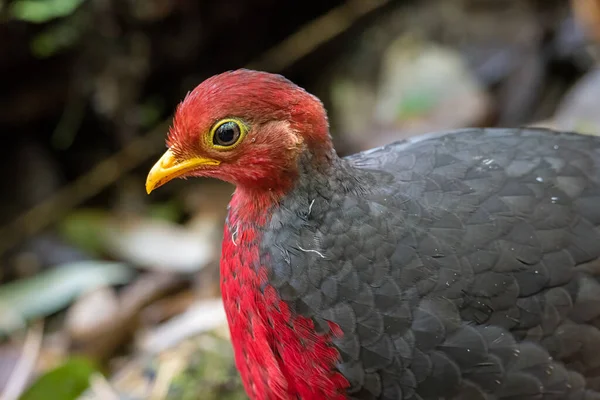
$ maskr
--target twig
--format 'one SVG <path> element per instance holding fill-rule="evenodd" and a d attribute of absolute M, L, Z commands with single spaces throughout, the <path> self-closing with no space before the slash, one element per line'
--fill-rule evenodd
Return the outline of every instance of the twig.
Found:
<path fill-rule="evenodd" d="M 0 256 L 13 247 L 59 220 L 67 212 L 108 187 L 125 174 L 158 153 L 170 122 L 170 118 L 145 136 L 134 139 L 123 149 L 99 163 L 88 172 L 82 175 L 69 185 L 59 190 L 49 198 L 34 206 L 0 229 Z M 276 72 L 282 71 L 325 43 L 342 33 L 361 18 L 389 3 L 391 0 L 351 0 L 309 23 L 266 52 L 255 61 L 248 64 L 246 68 L 269 70 Z"/>
<path fill-rule="evenodd" d="M 101 400 L 119 400 L 119 395 L 115 391 L 110 384 L 102 374 L 98 373 L 93 373 L 89 380 L 90 384 L 90 390 L 93 395 L 93 398 Z"/>
<path fill-rule="evenodd" d="M 69 185 L 59 190 L 47 199 L 36 205 L 18 217 L 9 224 L 0 229 L 0 255 L 33 234 L 37 233 L 61 218 L 67 212 L 109 186 L 126 173 L 148 159 L 160 149 L 168 125 L 166 121 L 145 136 L 132 140 L 127 146 L 117 153 L 100 162 L 88 172 L 82 175 Z"/>
<path fill-rule="evenodd" d="M 44 325 L 42 320 L 34 325 L 28 330 L 21 355 L 17 363 L 12 371 L 5 388 L 0 398 L 0 400 L 17 400 L 21 395 L 27 386 L 28 381 L 34 368 L 38 358 L 42 342 Z"/>
<path fill-rule="evenodd" d="M 176 376 L 185 368 L 184 361 L 175 357 L 172 357 L 161 362 L 158 369 L 156 379 L 152 391 L 150 395 L 150 399 L 155 400 L 162 400 L 166 399 L 171 383 Z"/>
<path fill-rule="evenodd" d="M 267 69 L 274 71 L 282 71 L 312 52 L 318 47 L 331 40 L 347 30 L 362 17 L 388 4 L 391 0 L 350 0 L 307 24 L 299 30 L 268 50 L 254 62 L 250 63 L 247 68 L 260 70 Z"/>
<path fill-rule="evenodd" d="M 81 126 L 84 116 L 86 103 L 80 94 L 76 90 L 72 79 L 71 79 L 69 92 L 66 105 L 51 138 L 52 143 L 54 147 L 63 150 L 71 146 Z"/>

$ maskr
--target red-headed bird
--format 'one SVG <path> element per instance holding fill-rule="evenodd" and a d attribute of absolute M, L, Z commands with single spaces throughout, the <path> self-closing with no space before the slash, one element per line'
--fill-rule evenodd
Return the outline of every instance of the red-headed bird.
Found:
<path fill-rule="evenodd" d="M 148 192 L 176 177 L 212 177 L 236 184 L 224 231 L 221 265 L 221 287 L 237 364 L 246 390 L 252 399 L 347 399 L 416 400 L 435 399 L 588 400 L 600 398 L 600 138 L 538 129 L 464 129 L 399 142 L 340 159 L 332 145 L 325 108 L 318 99 L 279 75 L 240 69 L 211 77 L 194 89 L 178 107 L 167 141 L 168 150 L 150 171 L 146 184 Z"/>

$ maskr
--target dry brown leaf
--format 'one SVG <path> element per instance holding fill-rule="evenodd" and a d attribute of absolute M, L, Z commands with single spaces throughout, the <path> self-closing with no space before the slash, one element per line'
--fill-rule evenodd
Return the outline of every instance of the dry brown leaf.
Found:
<path fill-rule="evenodd" d="M 600 44 L 600 0 L 571 0 L 572 6 L 576 17 L 590 38 Z"/>
<path fill-rule="evenodd" d="M 178 275 L 166 273 L 155 272 L 142 275 L 133 283 L 124 289 L 118 297 L 112 292 L 106 290 L 89 294 L 81 298 L 69 311 L 67 319 L 66 330 L 72 340 L 72 345 L 77 352 L 85 354 L 93 358 L 102 360 L 112 355 L 117 348 L 131 338 L 138 325 L 140 312 L 146 306 L 172 292 L 181 289 L 184 282 Z"/>
<path fill-rule="evenodd" d="M 172 295 L 157 301 L 144 308 L 141 313 L 141 319 L 143 324 L 149 326 L 161 323 L 173 317 L 182 313 L 190 307 L 198 298 L 197 293 L 192 290 L 185 290 L 185 291 Z"/>

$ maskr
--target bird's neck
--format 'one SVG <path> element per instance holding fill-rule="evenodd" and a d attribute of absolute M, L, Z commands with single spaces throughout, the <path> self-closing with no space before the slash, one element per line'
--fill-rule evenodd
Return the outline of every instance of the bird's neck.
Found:
<path fill-rule="evenodd" d="M 334 149 L 328 146 L 318 151 L 305 151 L 298 156 L 296 168 L 289 170 L 285 175 L 274 181 L 272 185 L 262 187 L 241 185 L 237 187 L 229 206 L 229 214 L 240 224 L 261 227 L 267 222 L 269 216 L 285 197 L 290 195 L 299 190 L 308 191 L 315 189 L 309 186 L 324 186 L 334 176 L 342 171 L 344 163 L 337 155 Z"/>

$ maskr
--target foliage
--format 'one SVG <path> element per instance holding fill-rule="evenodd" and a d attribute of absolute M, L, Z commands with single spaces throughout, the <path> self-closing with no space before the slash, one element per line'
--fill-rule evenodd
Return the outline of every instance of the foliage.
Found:
<path fill-rule="evenodd" d="M 85 292 L 104 285 L 123 284 L 129 281 L 133 275 L 133 271 L 123 263 L 99 261 L 89 261 L 87 262 L 76 262 L 56 267 L 51 270 L 38 274 L 33 277 L 12 282 L 0 286 L 0 333 L 8 333 L 21 327 L 26 320 L 47 316 L 69 305 L 78 296 Z"/>
<path fill-rule="evenodd" d="M 215 336 L 205 337 L 205 339 L 210 338 L 210 349 L 199 350 L 191 356 L 184 371 L 176 376 L 171 383 L 167 399 L 172 400 L 192 400 L 198 398 L 198 393 L 204 393 L 204 400 L 244 400 L 248 398 L 243 388 L 241 380 L 233 363 L 233 352 L 229 342 Z"/>
<path fill-rule="evenodd" d="M 97 373 L 97 370 L 93 363 L 84 358 L 74 358 L 70 359 L 63 364 L 39 377 L 20 398 L 20 400 L 46 400 L 50 398 L 54 400 L 75 400 L 89 387 L 89 379 L 92 374 Z"/>
<path fill-rule="evenodd" d="M 85 0 L 16 0 L 10 5 L 9 12 L 11 18 L 18 20 L 34 23 L 44 23 L 57 18 L 65 17 L 73 13 Z"/>
<path fill-rule="evenodd" d="M 32 40 L 30 44 L 32 54 L 39 58 L 47 58 L 61 51 L 69 48 L 76 44 L 80 38 L 82 33 L 81 27 L 73 21 L 67 20 L 65 22 L 52 26 L 35 36 Z"/>

